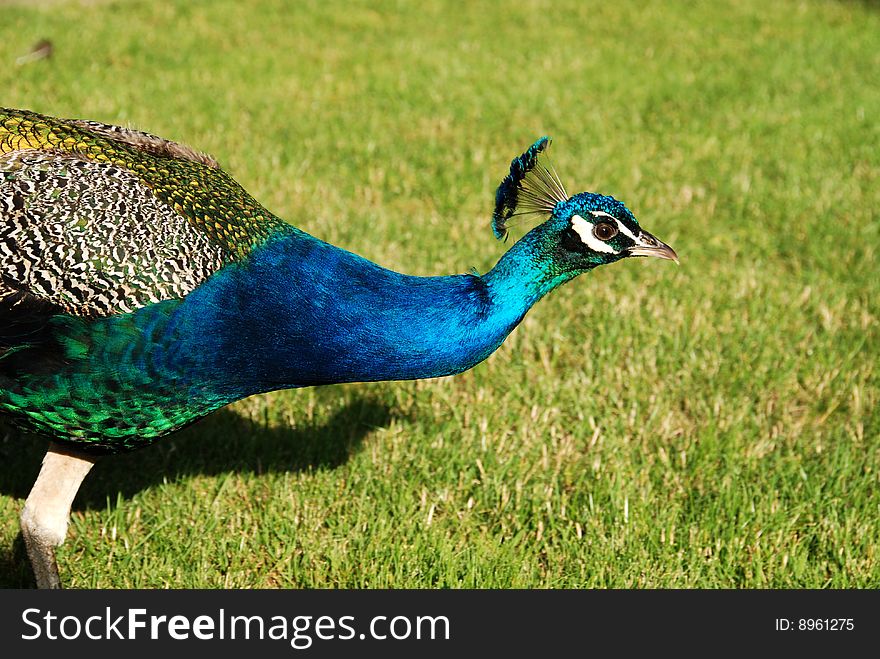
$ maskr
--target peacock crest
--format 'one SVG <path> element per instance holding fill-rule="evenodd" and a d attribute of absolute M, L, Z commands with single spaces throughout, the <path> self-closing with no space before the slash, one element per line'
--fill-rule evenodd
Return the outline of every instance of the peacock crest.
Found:
<path fill-rule="evenodd" d="M 496 194 L 496 203 L 492 221 L 492 227 L 496 238 L 501 240 L 507 237 L 510 218 L 516 216 L 533 214 L 550 215 L 558 203 L 568 200 L 568 195 L 558 175 L 547 157 L 546 151 L 552 142 L 546 135 L 538 140 L 522 154 L 512 160 L 509 173 L 498 187 Z"/>

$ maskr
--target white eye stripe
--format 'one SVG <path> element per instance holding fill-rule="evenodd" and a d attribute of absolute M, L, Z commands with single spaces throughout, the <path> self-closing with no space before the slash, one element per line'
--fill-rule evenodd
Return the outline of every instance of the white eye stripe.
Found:
<path fill-rule="evenodd" d="M 593 234 L 593 224 L 587 221 L 579 215 L 574 215 L 571 219 L 573 229 L 579 236 L 584 244 L 586 244 L 592 251 L 614 254 L 619 253 L 606 243 L 596 238 Z"/>
<path fill-rule="evenodd" d="M 604 217 L 614 221 L 620 233 L 624 234 L 635 242 L 638 242 L 637 237 L 621 222 L 613 216 L 603 211 L 589 211 L 595 217 Z"/>
<path fill-rule="evenodd" d="M 600 217 L 606 217 L 608 218 L 616 221 L 616 218 L 610 214 L 606 212 L 602 211 L 589 211 L 589 213 L 595 217 L 599 218 Z"/>

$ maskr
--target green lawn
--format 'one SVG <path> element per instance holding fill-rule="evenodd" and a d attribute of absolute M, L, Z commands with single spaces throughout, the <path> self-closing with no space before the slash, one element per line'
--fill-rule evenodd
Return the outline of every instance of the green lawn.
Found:
<path fill-rule="evenodd" d="M 627 2 L 365 3 L 335 2 L 0 2 L 0 105 L 134 126 L 208 151 L 266 206 L 308 232 L 395 269 L 422 275 L 489 269 L 502 252 L 489 227 L 494 191 L 513 157 L 543 133 L 554 137 L 553 161 L 570 191 L 591 190 L 622 198 L 647 228 L 677 248 L 682 266 L 653 260 L 629 260 L 574 281 L 538 304 L 496 355 L 463 376 L 430 381 L 340 386 L 273 393 L 243 401 L 148 449 L 99 462 L 75 504 L 70 533 L 58 556 L 63 582 L 71 587 L 633 587 L 880 587 L 880 276 L 880 5 L 853 1 Z M 18 534 L 18 511 L 37 472 L 46 440 L 11 433 L 0 441 L 0 587 L 32 584 Z M 15 60 L 43 37 L 55 44 L 52 58 L 15 67 Z"/>

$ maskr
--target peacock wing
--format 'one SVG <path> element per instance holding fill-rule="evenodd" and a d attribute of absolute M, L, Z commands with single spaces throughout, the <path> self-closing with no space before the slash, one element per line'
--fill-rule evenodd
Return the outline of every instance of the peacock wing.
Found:
<path fill-rule="evenodd" d="M 208 156 L 151 134 L 95 122 L 57 119 L 25 111 L 0 109 L 0 324 L 6 327 L 24 323 L 27 316 L 51 312 L 90 317 L 127 313 L 151 303 L 183 297 L 223 265 L 242 258 L 274 232 L 294 229 L 264 209 Z"/>

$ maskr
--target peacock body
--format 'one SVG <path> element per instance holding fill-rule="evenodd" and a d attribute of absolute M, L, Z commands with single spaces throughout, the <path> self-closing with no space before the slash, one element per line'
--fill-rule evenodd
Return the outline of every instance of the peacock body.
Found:
<path fill-rule="evenodd" d="M 513 245 L 490 272 L 421 278 L 394 272 L 305 233 L 268 212 L 207 155 L 147 133 L 89 121 L 58 119 L 22 110 L 0 109 L 0 410 L 20 426 L 53 438 L 60 465 L 72 456 L 90 466 L 95 455 L 140 448 L 237 399 L 270 390 L 346 382 L 416 379 L 450 375 L 469 369 L 494 352 L 537 300 L 559 285 L 592 268 L 629 256 L 648 255 L 675 258 L 674 251 L 640 228 L 631 211 L 612 197 L 583 193 L 568 198 L 557 177 L 538 160 L 549 142 L 545 137 L 512 162 L 510 173 L 498 189 L 493 226 L 499 238 L 506 234 L 506 222 L 517 213 L 543 213 L 549 217 Z M 28 523 L 38 531 L 52 525 L 39 519 L 39 483 L 53 478 L 46 461 L 23 514 L 23 528 L 40 585 L 57 585 L 57 573 L 41 578 L 40 557 L 30 551 L 41 543 L 28 537 Z M 61 544 L 55 532 L 43 546 Z"/>

